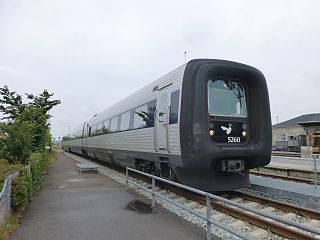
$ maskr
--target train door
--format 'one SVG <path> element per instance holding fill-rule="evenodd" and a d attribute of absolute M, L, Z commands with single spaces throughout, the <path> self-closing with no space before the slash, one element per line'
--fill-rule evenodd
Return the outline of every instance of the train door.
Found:
<path fill-rule="evenodd" d="M 85 155 L 86 154 L 87 146 L 87 141 L 89 134 L 90 130 L 91 130 L 89 126 L 90 125 L 85 122 L 84 126 L 83 127 L 82 145 L 82 151 Z"/>
<path fill-rule="evenodd" d="M 157 101 L 157 108 L 155 120 L 155 129 L 156 127 L 155 134 L 156 132 L 155 141 L 156 150 L 159 151 L 169 151 L 168 146 L 168 133 L 169 121 L 168 123 L 169 115 L 169 88 L 164 88 L 166 89 L 162 89 L 158 92 Z"/>

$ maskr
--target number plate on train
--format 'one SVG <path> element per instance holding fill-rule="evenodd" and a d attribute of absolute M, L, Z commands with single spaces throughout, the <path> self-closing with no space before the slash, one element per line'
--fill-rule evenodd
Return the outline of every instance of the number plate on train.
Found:
<path fill-rule="evenodd" d="M 214 130 L 214 134 L 212 136 L 211 134 L 211 138 L 214 142 L 221 143 L 241 143 L 245 142 L 247 138 L 247 127 L 245 123 L 241 122 L 237 122 L 219 121 L 214 121 L 210 122 L 210 130 Z M 244 130 L 246 133 L 244 134 L 243 135 Z"/>

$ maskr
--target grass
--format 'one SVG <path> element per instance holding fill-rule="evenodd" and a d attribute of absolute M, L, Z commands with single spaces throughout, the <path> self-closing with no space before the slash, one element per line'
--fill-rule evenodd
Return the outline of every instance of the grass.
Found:
<path fill-rule="evenodd" d="M 49 165 L 55 162 L 56 161 L 56 157 L 55 156 L 58 150 L 58 149 L 55 145 L 54 147 L 53 145 L 52 150 L 49 154 L 48 152 L 48 163 Z"/>
<path fill-rule="evenodd" d="M 7 218 L 4 223 L 0 225 L 0 240 L 7 240 L 9 237 L 11 233 L 12 233 L 19 227 L 20 223 L 20 215 L 14 214 L 13 214 Z"/>

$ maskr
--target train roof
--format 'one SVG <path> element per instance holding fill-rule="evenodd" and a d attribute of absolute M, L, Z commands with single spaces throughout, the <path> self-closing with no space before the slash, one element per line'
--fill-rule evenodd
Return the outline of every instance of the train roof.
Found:
<path fill-rule="evenodd" d="M 193 59 L 166 74 L 158 79 L 153 81 L 141 89 L 124 98 L 98 114 L 97 114 L 91 118 L 84 121 L 90 125 L 96 124 L 104 120 L 114 116 L 120 113 L 120 112 L 124 112 L 130 109 L 135 106 L 135 99 L 142 100 L 143 97 L 145 101 L 148 97 L 148 94 L 145 93 L 152 91 L 155 86 L 159 89 L 169 84 L 173 84 L 173 81 L 178 81 L 182 78 L 187 67 L 192 68 L 192 67 L 207 63 L 221 63 L 236 64 L 260 72 L 259 70 L 251 66 L 236 62 L 226 60 L 214 59 Z M 73 129 L 72 134 L 82 128 L 83 125 Z"/>
<path fill-rule="evenodd" d="M 130 109 L 134 106 L 134 102 L 133 101 L 136 97 L 141 98 L 140 95 L 147 96 L 144 92 L 150 92 L 156 85 L 159 89 L 165 86 L 169 84 L 167 83 L 172 83 L 172 79 L 176 79 L 172 76 L 179 75 L 183 76 L 185 68 L 188 63 L 187 63 L 173 70 L 161 77 L 156 80 L 153 81 L 144 87 L 121 100 L 93 117 L 86 122 L 90 124 L 95 124 L 105 119 L 113 116 L 119 112 L 119 109 L 123 109 L 120 111 L 125 111 Z"/>

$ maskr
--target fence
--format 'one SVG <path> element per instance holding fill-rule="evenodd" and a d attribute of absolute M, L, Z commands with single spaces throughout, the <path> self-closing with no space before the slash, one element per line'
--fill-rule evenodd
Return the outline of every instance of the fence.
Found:
<path fill-rule="evenodd" d="M 9 175 L 5 180 L 2 191 L 0 193 L 0 224 L 2 224 L 7 216 L 10 215 L 11 211 L 11 191 L 12 181 L 15 177 L 19 175 L 19 172 L 16 172 L 16 173 Z"/>
<path fill-rule="evenodd" d="M 258 210 L 244 205 L 209 193 L 171 181 L 127 167 L 126 170 L 126 190 L 128 190 L 130 183 L 152 194 L 152 207 L 154 207 L 156 202 L 156 197 L 160 198 L 191 213 L 200 218 L 206 221 L 207 229 L 207 235 L 206 239 L 209 240 L 211 239 L 211 228 L 212 224 L 242 239 L 249 240 L 250 238 L 235 230 L 230 227 L 212 219 L 211 215 L 212 213 L 212 200 L 219 201 L 239 208 L 245 211 L 248 211 L 258 215 L 261 217 L 265 217 L 296 228 L 312 233 L 320 235 L 320 229 L 294 222 L 295 221 L 285 219 L 272 214 L 262 212 Z M 155 182 L 156 180 L 187 190 L 206 197 L 206 202 L 207 214 L 203 215 L 173 200 L 161 195 L 155 188 Z M 150 189 L 143 186 L 129 179 L 129 171 L 137 173 L 151 178 L 152 182 L 152 188 Z"/>

